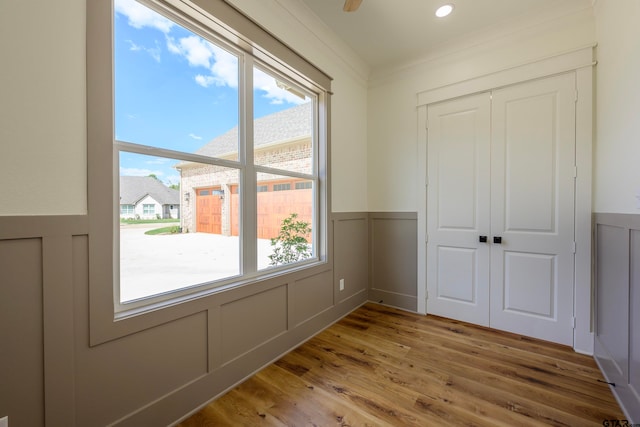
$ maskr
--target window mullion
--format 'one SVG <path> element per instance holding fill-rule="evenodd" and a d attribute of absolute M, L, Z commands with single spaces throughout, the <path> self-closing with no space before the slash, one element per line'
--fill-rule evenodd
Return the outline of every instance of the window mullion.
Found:
<path fill-rule="evenodd" d="M 236 169 L 238 166 L 238 161 L 219 158 L 199 154 L 173 150 L 157 147 L 145 146 L 145 145 L 116 140 L 114 143 L 115 147 L 120 151 L 145 155 L 152 156 L 170 158 L 183 161 L 213 165 Z"/>
<path fill-rule="evenodd" d="M 242 62 L 241 81 L 245 83 L 240 87 L 240 121 L 241 125 L 240 140 L 240 149 L 244 167 L 242 173 L 241 195 L 242 201 L 241 213 L 242 259 L 242 270 L 244 274 L 252 274 L 257 272 L 257 222 L 256 173 L 254 162 L 254 151 L 253 147 L 254 133 L 253 118 L 254 114 L 253 91 L 253 57 L 245 55 Z"/>
<path fill-rule="evenodd" d="M 309 180 L 313 180 L 317 177 L 314 174 L 302 173 L 289 170 L 270 167 L 266 166 L 256 165 L 254 167 L 255 172 L 268 174 L 288 176 L 289 177 L 304 179 Z"/>

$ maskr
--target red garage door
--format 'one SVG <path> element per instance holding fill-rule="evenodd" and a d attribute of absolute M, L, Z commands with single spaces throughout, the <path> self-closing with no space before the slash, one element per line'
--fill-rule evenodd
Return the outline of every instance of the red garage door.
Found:
<path fill-rule="evenodd" d="M 206 233 L 221 234 L 222 214 L 222 200 L 219 194 L 220 187 L 210 187 L 196 190 L 196 231 Z"/>
<path fill-rule="evenodd" d="M 313 193 L 311 182 L 293 179 L 286 180 L 258 183 L 257 204 L 257 231 L 259 239 L 269 239 L 278 236 L 282 221 L 294 212 L 298 214 L 298 219 L 312 224 L 313 210 Z M 239 206 L 239 195 L 236 186 L 231 186 L 231 201 L 230 208 L 232 212 L 238 212 Z M 239 235 L 238 215 L 231 215 L 231 233 L 235 236 Z M 300 185 L 307 182 L 309 185 Z"/>

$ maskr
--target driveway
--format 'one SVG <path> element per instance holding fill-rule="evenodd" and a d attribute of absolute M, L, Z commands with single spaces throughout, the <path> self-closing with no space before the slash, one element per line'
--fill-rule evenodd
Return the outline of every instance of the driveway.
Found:
<path fill-rule="evenodd" d="M 239 238 L 205 233 L 195 233 L 156 235 L 145 235 L 146 231 L 157 228 L 159 225 L 145 225 L 125 225 L 120 227 L 120 237 L 121 301 L 124 302 L 234 276 L 239 274 Z M 269 264 L 268 255 L 272 252 L 269 240 L 259 239 L 258 244 L 258 268 L 266 268 Z"/>

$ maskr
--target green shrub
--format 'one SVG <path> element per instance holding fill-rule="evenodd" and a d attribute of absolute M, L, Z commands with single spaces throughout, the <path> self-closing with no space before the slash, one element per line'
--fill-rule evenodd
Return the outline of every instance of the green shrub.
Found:
<path fill-rule="evenodd" d="M 298 214 L 293 213 L 282 221 L 281 227 L 277 237 L 270 239 L 271 245 L 273 249 L 273 253 L 268 256 L 271 265 L 275 266 L 288 264 L 310 258 L 312 255 L 312 249 L 308 242 L 312 230 L 308 222 L 297 220 Z"/>

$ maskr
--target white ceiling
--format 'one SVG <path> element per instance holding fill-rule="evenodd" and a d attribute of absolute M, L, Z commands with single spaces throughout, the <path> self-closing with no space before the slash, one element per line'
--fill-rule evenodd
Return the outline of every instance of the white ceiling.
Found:
<path fill-rule="evenodd" d="M 439 48 L 462 40 L 476 37 L 485 38 L 500 28 L 526 25 L 532 22 L 542 22 L 580 10 L 591 6 L 591 0 L 363 0 L 362 4 L 356 12 L 347 13 L 342 11 L 344 0 L 300 0 L 348 45 L 373 69 L 386 67 L 418 60 Z M 435 9 L 445 3 L 453 4 L 455 8 L 452 14 L 444 18 L 436 18 L 434 14 Z"/>

